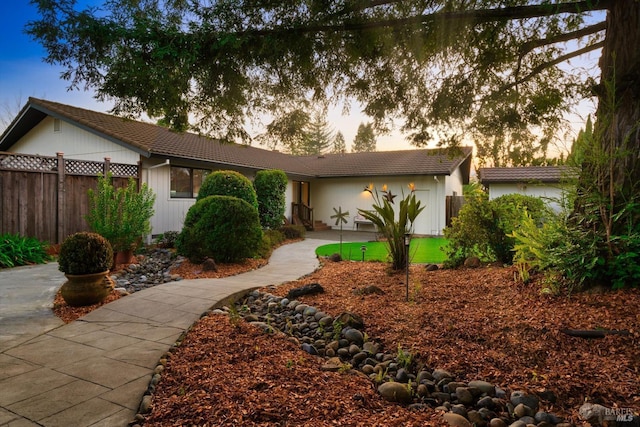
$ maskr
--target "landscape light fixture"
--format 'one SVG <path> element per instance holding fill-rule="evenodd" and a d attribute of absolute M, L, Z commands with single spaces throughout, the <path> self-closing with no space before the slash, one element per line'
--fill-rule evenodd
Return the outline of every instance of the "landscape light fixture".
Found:
<path fill-rule="evenodd" d="M 409 250 L 411 239 L 411 233 L 407 232 L 404 235 L 405 250 L 406 270 L 406 297 L 407 303 L 409 300 Z"/>

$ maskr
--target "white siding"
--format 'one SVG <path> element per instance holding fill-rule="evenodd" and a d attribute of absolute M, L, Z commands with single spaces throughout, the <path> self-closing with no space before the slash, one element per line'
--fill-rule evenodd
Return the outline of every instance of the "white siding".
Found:
<path fill-rule="evenodd" d="M 440 235 L 445 226 L 445 180 L 441 176 L 437 182 L 433 176 L 407 176 L 405 177 L 378 177 L 373 181 L 366 178 L 332 179 L 315 180 L 311 184 L 311 202 L 314 209 L 314 219 L 323 221 L 335 229 L 339 228 L 331 217 L 335 213 L 333 208 L 341 207 L 343 212 L 349 211 L 348 223 L 343 225 L 343 229 L 355 229 L 354 216 L 358 214 L 358 209 L 371 209 L 373 202 L 373 197 L 363 189 L 371 183 L 380 191 L 384 183 L 391 192 L 398 195 L 395 199 L 397 205 L 403 194 L 407 195 L 409 191 L 408 184 L 412 182 L 415 184 L 415 193 L 417 198 L 425 208 L 416 220 L 414 233 L 424 235 Z"/>
<path fill-rule="evenodd" d="M 153 235 L 161 234 L 167 231 L 181 231 L 189 208 L 195 203 L 196 198 L 170 198 L 170 166 L 159 163 L 157 167 L 150 166 L 145 164 L 143 171 L 143 179 L 156 194 L 156 199 L 154 207 L 155 213 L 151 221 Z M 289 179 L 287 186 L 286 195 L 286 203 L 285 216 L 289 218 L 291 214 L 292 190 L 292 184 Z"/>
<path fill-rule="evenodd" d="M 153 235 L 161 234 L 167 231 L 181 231 L 187 213 L 190 207 L 195 203 L 195 199 L 190 198 L 186 199 L 170 197 L 170 169 L 169 164 L 151 169 L 145 168 L 143 171 L 143 178 L 156 195 L 156 199 L 154 207 L 154 215 L 151 220 L 152 230 Z"/>
<path fill-rule="evenodd" d="M 139 154 L 131 150 L 90 133 L 64 121 L 60 121 L 60 131 L 54 131 L 54 118 L 47 117 L 10 148 L 11 152 L 47 156 L 55 156 L 57 152 L 63 152 L 65 158 L 78 160 L 103 161 L 105 157 L 110 157 L 112 163 L 137 164 L 140 158 Z"/>

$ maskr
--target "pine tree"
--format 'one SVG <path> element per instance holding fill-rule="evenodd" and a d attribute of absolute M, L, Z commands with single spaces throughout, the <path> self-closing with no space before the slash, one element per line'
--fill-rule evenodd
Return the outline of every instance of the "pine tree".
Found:
<path fill-rule="evenodd" d="M 372 124 L 370 123 L 365 124 L 361 123 L 358 128 L 358 130 L 353 142 L 352 148 L 352 152 L 371 152 L 376 151 L 376 141 L 374 132 Z"/>
<path fill-rule="evenodd" d="M 333 132 L 324 115 L 318 113 L 313 116 L 313 119 L 309 122 L 305 131 L 306 136 L 302 153 L 304 154 L 311 155 L 320 154 L 328 152 L 331 147 L 333 138 L 334 138 Z"/>
<path fill-rule="evenodd" d="M 338 154 L 346 153 L 346 144 L 344 136 L 342 132 L 338 131 L 335 136 L 331 153 Z"/>

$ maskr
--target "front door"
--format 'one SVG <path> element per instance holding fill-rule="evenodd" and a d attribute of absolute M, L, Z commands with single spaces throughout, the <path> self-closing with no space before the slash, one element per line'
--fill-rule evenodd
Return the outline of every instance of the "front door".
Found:
<path fill-rule="evenodd" d="M 293 181 L 293 200 L 295 204 L 300 204 L 304 205 L 308 207 L 310 206 L 310 183 L 301 181 Z"/>

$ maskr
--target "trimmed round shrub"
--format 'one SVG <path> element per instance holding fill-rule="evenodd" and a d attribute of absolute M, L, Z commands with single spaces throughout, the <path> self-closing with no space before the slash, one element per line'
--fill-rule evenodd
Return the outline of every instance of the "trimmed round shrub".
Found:
<path fill-rule="evenodd" d="M 197 197 L 197 201 L 201 200 L 209 196 L 215 195 L 226 196 L 232 196 L 244 200 L 257 210 L 258 206 L 256 192 L 250 180 L 243 175 L 235 171 L 223 170 L 210 173 L 202 184 Z"/>
<path fill-rule="evenodd" d="M 206 258 L 212 258 L 215 262 L 226 263 L 231 263 L 255 256 L 262 241 L 262 230 L 260 226 L 257 210 L 247 202 L 236 197 L 226 196 L 209 196 L 196 202 L 189 210 L 186 216 L 183 229 L 178 238 L 176 244 L 178 252 L 188 258 L 193 262 L 200 263 Z"/>
<path fill-rule="evenodd" d="M 257 173 L 253 184 L 255 188 L 257 196 L 260 221 L 264 228 L 273 229 L 277 229 L 282 225 L 286 206 L 286 199 L 285 195 L 288 181 L 285 173 L 281 170 L 262 170 Z"/>
<path fill-rule="evenodd" d="M 103 237 L 96 233 L 80 232 L 68 236 L 61 245 L 58 261 L 59 265 L 59 270 L 67 274 L 80 275 L 99 273 L 110 269 L 113 261 L 113 251 L 109 242 Z"/>

